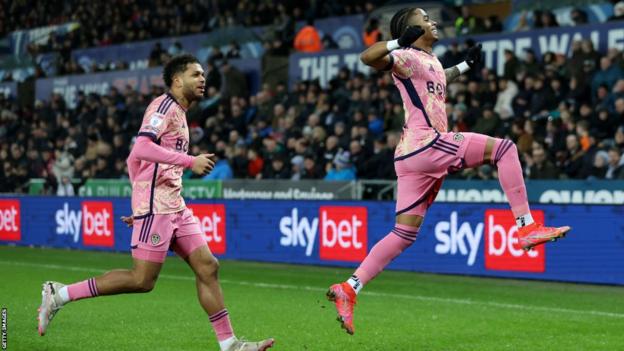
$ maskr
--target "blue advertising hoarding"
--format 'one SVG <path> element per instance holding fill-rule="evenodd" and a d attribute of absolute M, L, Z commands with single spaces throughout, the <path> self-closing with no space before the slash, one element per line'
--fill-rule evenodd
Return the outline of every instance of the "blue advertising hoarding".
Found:
<path fill-rule="evenodd" d="M 221 50 L 227 52 L 227 45 L 235 39 L 241 46 L 241 52 L 242 58 L 260 58 L 264 52 L 260 37 L 264 35 L 264 27 L 249 28 L 235 27 L 222 29 L 213 32 L 143 41 L 124 44 L 73 50 L 72 57 L 88 71 L 93 63 L 104 64 L 111 62 L 123 61 L 128 63 L 131 69 L 147 68 L 150 54 L 156 43 L 160 43 L 163 50 L 167 51 L 174 43 L 179 42 L 185 52 L 193 53 L 203 62 L 210 56 L 213 44 L 219 46 Z M 328 34 L 341 49 L 359 48 L 363 46 L 361 35 L 365 21 L 363 15 L 354 15 L 350 16 L 332 17 L 318 20 L 314 23 L 321 35 Z M 297 31 L 306 23 L 302 21 L 297 24 Z"/>
<path fill-rule="evenodd" d="M 390 265 L 389 269 L 437 273 L 537 279 L 624 285 L 624 210 L 623 206 L 551 205 L 533 206 L 534 217 L 551 225 L 569 225 L 573 228 L 568 237 L 558 242 L 548 244 L 528 253 L 518 247 L 514 221 L 506 205 L 436 203 L 430 209 L 417 241 Z M 389 202 L 323 201 L 280 201 L 258 200 L 224 201 L 196 201 L 189 204 L 199 222 L 211 249 L 220 257 L 229 259 L 355 267 L 378 241 L 392 229 L 394 221 L 394 204 Z M 131 232 L 118 218 L 130 213 L 130 202 L 123 199 L 96 198 L 21 197 L 0 199 L 0 243 L 66 248 L 105 250 L 129 252 Z"/>
<path fill-rule="evenodd" d="M 162 66 L 153 68 L 121 71 L 114 71 L 80 75 L 73 75 L 53 78 L 37 79 L 35 89 L 35 97 L 39 100 L 49 100 L 52 93 L 57 93 L 62 95 L 70 108 L 74 108 L 76 104 L 77 94 L 80 90 L 86 94 L 92 93 L 103 94 L 108 94 L 110 87 L 115 87 L 122 91 L 129 85 L 142 93 L 148 93 L 152 85 L 163 86 L 162 73 Z M 255 59 L 234 59 L 229 62 L 244 73 L 248 80 L 251 94 L 255 94 L 258 90 L 260 85 L 260 61 Z"/>
<path fill-rule="evenodd" d="M 470 36 L 476 41 L 482 44 L 486 67 L 494 69 L 497 74 L 502 75 L 504 68 L 504 51 L 508 49 L 513 51 L 516 55 L 522 58 L 526 49 L 532 49 L 538 58 L 548 52 L 570 56 L 573 41 L 587 39 L 593 42 L 594 47 L 597 51 L 605 53 L 609 48 L 624 49 L 624 22 L 619 21 L 590 25 L 561 27 L 527 31 L 496 33 Z M 445 39 L 439 41 L 434 47 L 434 52 L 440 57 L 445 52 L 452 41 L 461 41 L 458 39 Z"/>
<path fill-rule="evenodd" d="M 68 23 L 46 26 L 23 30 L 18 30 L 10 33 L 8 36 L 12 54 L 17 57 L 26 55 L 28 46 L 33 43 L 39 45 L 48 44 L 51 35 L 63 36 L 70 32 L 80 28 L 80 23 L 76 22 L 66 22 Z"/>
<path fill-rule="evenodd" d="M 149 57 L 156 44 L 160 43 L 163 50 L 167 51 L 177 42 L 181 43 L 183 51 L 197 56 L 201 62 L 205 62 L 211 53 L 211 46 L 216 45 L 226 52 L 230 42 L 235 41 L 240 45 L 241 58 L 260 58 L 264 51 L 260 40 L 252 29 L 241 27 L 228 27 L 206 33 L 164 38 L 123 44 L 72 50 L 72 57 L 82 66 L 89 70 L 92 63 L 102 64 L 121 61 L 128 63 L 130 68 L 147 68 Z"/>
<path fill-rule="evenodd" d="M 363 49 L 350 49 L 348 50 L 326 50 L 322 52 L 313 54 L 299 53 L 290 55 L 289 60 L 289 87 L 292 88 L 297 81 L 318 80 L 322 88 L 327 87 L 330 80 L 336 76 L 341 68 L 346 67 L 352 72 L 360 72 L 366 74 L 371 73 L 371 68 L 360 61 L 360 54 Z"/>
<path fill-rule="evenodd" d="M 362 33 L 364 29 L 365 21 L 364 15 L 351 15 L 349 16 L 340 16 L 321 19 L 315 21 L 314 25 L 318 30 L 322 38 L 325 34 L 331 36 L 340 49 L 345 49 L 360 48 L 363 46 Z M 297 24 L 297 30 L 304 26 L 306 22 L 302 21 Z"/>
<path fill-rule="evenodd" d="M 152 85 L 164 85 L 162 78 L 162 68 L 148 68 L 150 69 L 137 70 L 105 72 L 81 75 L 72 75 L 53 78 L 37 79 L 35 87 L 35 98 L 38 100 L 49 100 L 52 93 L 60 94 L 64 98 L 69 108 L 75 108 L 78 95 L 79 90 L 86 94 L 95 93 L 101 95 L 107 94 L 110 88 L 115 87 L 121 91 L 125 90 L 126 84 L 143 93 L 148 93 Z"/>

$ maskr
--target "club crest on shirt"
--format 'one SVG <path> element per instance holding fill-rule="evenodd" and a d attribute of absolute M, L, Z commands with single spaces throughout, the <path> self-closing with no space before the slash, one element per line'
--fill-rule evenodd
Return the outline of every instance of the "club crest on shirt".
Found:
<path fill-rule="evenodd" d="M 150 116 L 150 125 L 155 128 L 159 127 L 163 122 L 164 117 L 162 114 L 158 113 L 155 113 Z"/>
<path fill-rule="evenodd" d="M 151 236 L 151 243 L 154 247 L 155 246 L 160 242 L 160 238 L 159 234 L 155 233 L 154 232 Z"/>
<path fill-rule="evenodd" d="M 460 143 L 464 140 L 464 136 L 460 133 L 455 133 L 453 137 L 453 140 L 458 143 Z"/>

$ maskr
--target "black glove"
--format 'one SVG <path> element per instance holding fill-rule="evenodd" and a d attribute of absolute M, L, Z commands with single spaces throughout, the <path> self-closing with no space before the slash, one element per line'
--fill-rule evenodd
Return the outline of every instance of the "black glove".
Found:
<path fill-rule="evenodd" d="M 398 40 L 398 44 L 402 47 L 409 47 L 414 42 L 421 36 L 426 32 L 419 26 L 409 26 L 400 37 Z"/>
<path fill-rule="evenodd" d="M 475 69 L 474 68 L 482 63 L 482 45 L 479 43 L 468 49 L 465 60 L 471 69 Z"/>

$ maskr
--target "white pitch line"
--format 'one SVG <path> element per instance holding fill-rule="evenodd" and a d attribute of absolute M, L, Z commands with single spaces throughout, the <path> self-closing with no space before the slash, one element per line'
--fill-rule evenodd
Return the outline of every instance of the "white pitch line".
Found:
<path fill-rule="evenodd" d="M 399 294 L 367 291 L 362 293 L 363 295 L 388 298 L 400 298 L 404 299 L 445 303 L 512 309 L 562 313 L 588 315 L 617 318 L 624 318 L 624 314 L 592 310 L 579 310 L 563 308 L 513 304 L 452 298 Z M 328 289 L 318 287 L 268 283 L 264 283 L 234 280 L 219 279 L 221 283 L 249 286 L 260 288 L 313 291 L 316 292 L 324 292 Z M 44 264 L 23 262 L 19 262 L 0 260 L 0 264 L 18 266 L 54 269 L 69 271 L 92 272 L 104 272 L 104 270 L 96 268 L 69 266 L 53 264 Z M 164 274 L 160 274 L 159 278 L 179 280 L 194 281 L 194 277 Z"/>

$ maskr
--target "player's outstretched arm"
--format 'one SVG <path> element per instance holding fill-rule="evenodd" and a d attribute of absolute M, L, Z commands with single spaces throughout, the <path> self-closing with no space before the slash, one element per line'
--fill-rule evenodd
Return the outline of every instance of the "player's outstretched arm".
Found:
<path fill-rule="evenodd" d="M 211 171 L 214 167 L 213 154 L 202 154 L 195 157 L 182 153 L 173 152 L 155 143 L 148 136 L 139 136 L 137 139 L 129 157 L 145 161 L 165 164 L 176 165 L 191 169 L 195 174 L 205 175 Z"/>
<path fill-rule="evenodd" d="M 455 66 L 448 68 L 444 70 L 446 77 L 447 84 L 451 82 L 460 75 L 482 63 L 482 44 L 477 44 L 469 49 L 466 55 L 466 60 Z"/>
<path fill-rule="evenodd" d="M 148 136 L 138 136 L 136 142 L 132 149 L 130 156 L 144 161 L 181 166 L 187 168 L 192 168 L 195 158 L 195 157 L 182 153 L 175 152 L 168 150 L 152 141 Z"/>
<path fill-rule="evenodd" d="M 461 75 L 461 73 L 459 67 L 466 62 L 462 62 L 462 63 L 446 69 L 444 70 L 446 78 L 447 84 L 451 82 L 459 76 Z M 466 67 L 466 71 L 470 68 Z"/>
<path fill-rule="evenodd" d="M 410 47 L 418 38 L 424 34 L 424 30 L 419 26 L 409 26 L 399 39 L 388 41 L 381 41 L 374 44 L 361 53 L 360 58 L 363 63 L 378 70 L 388 70 L 392 68 L 393 62 L 392 57 L 388 54 L 394 50 L 403 47 Z"/>

